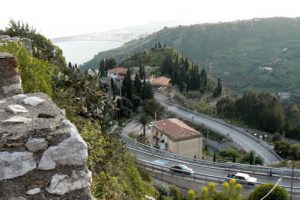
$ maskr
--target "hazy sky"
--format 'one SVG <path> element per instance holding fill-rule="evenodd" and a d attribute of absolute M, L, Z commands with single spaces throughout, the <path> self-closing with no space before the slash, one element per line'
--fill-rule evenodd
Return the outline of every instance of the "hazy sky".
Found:
<path fill-rule="evenodd" d="M 178 21 L 188 23 L 217 22 L 222 21 L 229 21 L 254 18 L 257 17 L 270 17 L 277 16 L 296 17 L 300 16 L 300 0 L 146 0 L 49 0 L 6 0 L 1 2 L 0 15 L 0 30 L 7 26 L 9 19 L 20 20 L 28 23 L 37 28 L 37 30 L 49 37 L 54 37 L 104 31 L 129 26 L 141 25 L 155 22 Z"/>

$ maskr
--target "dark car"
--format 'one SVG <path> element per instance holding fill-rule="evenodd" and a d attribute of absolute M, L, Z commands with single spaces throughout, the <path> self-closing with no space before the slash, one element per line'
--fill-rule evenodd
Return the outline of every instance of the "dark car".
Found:
<path fill-rule="evenodd" d="M 170 168 L 171 171 L 173 172 L 182 173 L 184 174 L 191 175 L 193 174 L 193 170 L 185 165 L 181 164 L 182 165 L 176 165 Z"/>

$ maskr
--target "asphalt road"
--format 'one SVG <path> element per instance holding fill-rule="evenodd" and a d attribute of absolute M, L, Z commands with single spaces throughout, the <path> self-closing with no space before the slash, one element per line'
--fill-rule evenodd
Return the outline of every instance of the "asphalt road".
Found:
<path fill-rule="evenodd" d="M 240 172 L 242 171 L 234 171 L 233 169 L 224 167 L 223 169 L 217 168 L 211 168 L 208 166 L 182 161 L 181 160 L 169 159 L 165 157 L 157 156 L 154 154 L 149 154 L 142 151 L 138 151 L 130 150 L 135 156 L 138 160 L 145 161 L 158 165 L 169 168 L 175 165 L 180 164 L 184 164 L 193 169 L 194 172 L 198 173 L 212 176 L 223 177 L 225 178 L 228 173 L 233 173 Z M 269 176 L 258 174 L 255 171 L 251 172 L 247 172 L 250 176 L 255 177 L 257 178 L 257 182 L 264 183 L 276 183 L 279 177 L 277 176 Z M 282 177 L 282 181 L 281 181 L 280 185 L 289 187 L 291 183 L 291 178 Z M 294 179 L 293 184 L 294 182 L 294 187 L 300 187 L 300 180 L 298 179 Z M 225 180 L 221 179 L 220 181 L 221 183 Z M 251 188 L 248 189 L 252 189 L 251 186 L 246 186 Z"/>
<path fill-rule="evenodd" d="M 206 117 L 202 115 L 197 115 L 191 112 L 189 112 L 171 105 L 168 106 L 166 96 L 157 94 L 155 97 L 158 101 L 170 111 L 174 113 L 179 117 L 183 118 L 192 122 L 204 125 L 210 129 L 215 131 L 225 136 L 230 137 L 233 141 L 247 152 L 254 151 L 264 159 L 264 164 L 266 165 L 271 163 L 280 161 L 278 157 L 277 157 L 261 144 L 259 141 L 247 136 L 240 132 L 244 130 L 238 131 L 239 127 L 235 127 L 230 124 L 225 125 L 225 122 L 218 122 L 219 119 L 212 120 L 211 117 Z"/>

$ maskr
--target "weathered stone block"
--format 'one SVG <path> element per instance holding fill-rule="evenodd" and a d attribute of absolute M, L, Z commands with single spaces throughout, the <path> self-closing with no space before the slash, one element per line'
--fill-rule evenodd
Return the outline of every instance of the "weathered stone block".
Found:
<path fill-rule="evenodd" d="M 56 174 L 53 176 L 51 181 L 49 187 L 46 188 L 47 192 L 54 194 L 63 195 L 70 192 L 74 190 L 90 187 L 92 178 L 92 174 L 88 171 L 89 172 L 81 171 L 77 172 L 73 170 L 71 178 L 67 175 Z"/>
<path fill-rule="evenodd" d="M 9 179 L 13 179 L 13 178 L 21 176 L 35 169 L 36 168 L 36 164 L 33 157 L 33 154 L 28 152 L 16 152 L 12 153 L 6 152 L 0 152 L 0 180 Z"/>
<path fill-rule="evenodd" d="M 88 154 L 87 144 L 86 143 L 79 134 L 75 126 L 68 120 L 64 120 L 63 123 L 67 127 L 69 134 L 70 132 L 70 137 L 64 140 L 56 146 L 53 146 L 47 149 L 44 153 L 38 166 L 39 169 L 44 170 L 50 170 L 55 168 L 57 164 L 64 165 L 76 165 L 81 166 L 85 164 Z"/>
<path fill-rule="evenodd" d="M 47 141 L 43 138 L 30 138 L 26 144 L 25 145 L 28 150 L 32 152 L 36 152 L 40 150 L 47 149 L 48 145 Z"/>

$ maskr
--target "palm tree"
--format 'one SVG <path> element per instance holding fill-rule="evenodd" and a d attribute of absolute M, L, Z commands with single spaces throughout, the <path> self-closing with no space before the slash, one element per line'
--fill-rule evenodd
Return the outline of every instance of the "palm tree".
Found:
<path fill-rule="evenodd" d="M 147 135 L 146 134 L 146 125 L 150 122 L 151 118 L 145 114 L 143 114 L 143 116 L 142 114 L 138 120 L 138 123 L 141 124 L 142 127 L 140 128 L 143 128 L 143 136 Z"/>

